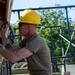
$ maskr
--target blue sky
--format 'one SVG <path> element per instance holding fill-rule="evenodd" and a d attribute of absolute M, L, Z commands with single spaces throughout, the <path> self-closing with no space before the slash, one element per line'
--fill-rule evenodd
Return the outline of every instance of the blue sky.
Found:
<path fill-rule="evenodd" d="M 15 9 L 21 9 L 30 8 L 28 7 L 32 8 L 45 7 L 52 7 L 56 5 L 54 4 L 60 4 L 62 6 L 75 5 L 75 0 L 14 0 L 12 9 L 14 10 Z M 11 16 L 11 23 L 15 23 L 18 19 L 17 14 L 16 13 L 12 13 Z M 75 14 L 72 13 L 75 13 L 75 8 L 74 8 L 72 9 L 71 9 L 69 14 L 70 16 L 70 17 L 74 18 L 75 16 Z"/>

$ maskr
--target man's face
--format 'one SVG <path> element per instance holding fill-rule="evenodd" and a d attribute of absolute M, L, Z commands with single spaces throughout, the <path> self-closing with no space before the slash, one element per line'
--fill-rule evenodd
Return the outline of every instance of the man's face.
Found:
<path fill-rule="evenodd" d="M 28 34 L 28 24 L 26 23 L 19 23 L 19 29 L 20 35 L 25 36 L 29 35 Z"/>

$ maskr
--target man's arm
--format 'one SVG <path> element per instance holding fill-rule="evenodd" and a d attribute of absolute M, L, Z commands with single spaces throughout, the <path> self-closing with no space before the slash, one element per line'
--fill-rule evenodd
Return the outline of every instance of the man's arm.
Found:
<path fill-rule="evenodd" d="M 13 52 L 18 50 L 21 49 L 18 43 L 16 43 L 12 45 L 9 40 L 10 39 L 8 39 L 5 37 L 2 38 L 3 45 L 6 49 L 12 51 Z"/>
<path fill-rule="evenodd" d="M 10 62 L 14 63 L 22 59 L 24 59 L 32 55 L 33 53 L 33 52 L 25 48 L 20 49 L 19 51 L 15 53 L 16 52 L 12 52 L 9 50 L 5 50 L 7 49 L 0 48 L 0 54 L 5 58 L 9 60 Z"/>

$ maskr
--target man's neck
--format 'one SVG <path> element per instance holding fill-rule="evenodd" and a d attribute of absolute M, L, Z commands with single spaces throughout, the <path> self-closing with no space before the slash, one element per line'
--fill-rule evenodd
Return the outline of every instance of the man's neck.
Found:
<path fill-rule="evenodd" d="M 37 32 L 30 34 L 29 34 L 25 37 L 28 39 L 29 39 Z"/>

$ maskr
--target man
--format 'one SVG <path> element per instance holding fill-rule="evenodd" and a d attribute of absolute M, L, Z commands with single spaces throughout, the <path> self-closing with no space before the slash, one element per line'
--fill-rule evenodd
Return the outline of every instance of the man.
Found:
<path fill-rule="evenodd" d="M 3 45 L 5 46 L 5 49 L 1 48 L 0 47 L 0 52 L 2 56 L 3 56 L 11 62 L 14 63 L 22 59 L 26 58 L 28 63 L 28 68 L 30 75 L 52 75 L 51 70 L 51 63 L 50 52 L 48 47 L 46 43 L 42 37 L 41 38 L 39 34 L 37 34 L 36 29 L 37 25 L 40 24 L 40 17 L 37 12 L 36 12 L 33 10 L 26 10 L 21 14 L 20 19 L 18 26 L 19 24 L 19 31 L 20 35 L 25 37 L 22 41 L 16 44 L 14 44 L 12 45 L 9 41 L 7 38 L 6 40 L 5 33 L 8 27 L 8 25 L 6 25 L 6 28 L 2 28 L 1 33 Z M 16 52 L 16 53 L 14 52 L 15 50 Z"/>

